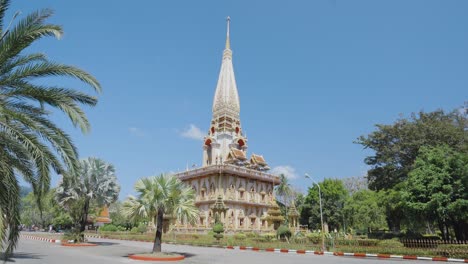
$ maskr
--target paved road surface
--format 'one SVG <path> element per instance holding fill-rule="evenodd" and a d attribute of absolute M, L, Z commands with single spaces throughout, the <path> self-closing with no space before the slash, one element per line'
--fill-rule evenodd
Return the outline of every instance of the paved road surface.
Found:
<path fill-rule="evenodd" d="M 150 262 L 131 260 L 126 256 L 130 253 L 138 253 L 147 252 L 152 249 L 152 244 L 145 242 L 121 241 L 102 239 L 93 239 L 89 241 L 100 243 L 102 245 L 95 247 L 79 247 L 75 248 L 65 247 L 55 244 L 22 238 L 14 256 L 10 263 L 21 264 L 78 264 L 137 263 L 141 264 L 158 262 Z M 291 253 L 278 253 L 245 251 L 222 249 L 163 244 L 163 251 L 168 251 L 184 253 L 187 259 L 175 263 L 204 263 L 242 264 L 255 263 L 280 264 L 295 263 L 305 263 L 309 264 L 314 263 L 350 263 L 377 264 L 430 263 L 426 261 L 383 260 L 368 258 L 363 259 L 359 258 L 327 256 L 306 255 Z"/>

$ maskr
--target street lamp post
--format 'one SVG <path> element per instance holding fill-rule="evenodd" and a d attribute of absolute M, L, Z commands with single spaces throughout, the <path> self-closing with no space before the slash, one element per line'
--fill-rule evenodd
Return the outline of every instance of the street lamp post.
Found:
<path fill-rule="evenodd" d="M 322 232 L 321 230 L 322 236 L 322 250 L 324 253 L 325 249 L 324 234 L 324 230 L 323 217 L 322 204 L 321 189 L 319 184 L 306 173 L 305 176 L 305 178 L 307 178 L 311 180 L 317 186 L 319 190 L 319 202 L 320 210 L 321 226 Z"/>

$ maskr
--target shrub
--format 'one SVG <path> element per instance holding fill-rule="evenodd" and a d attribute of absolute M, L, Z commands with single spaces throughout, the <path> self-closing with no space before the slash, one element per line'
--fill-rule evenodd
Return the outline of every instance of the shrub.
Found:
<path fill-rule="evenodd" d="M 274 233 L 263 233 L 265 234 L 261 234 L 260 237 L 260 239 L 261 237 L 264 241 L 269 242 L 275 239 L 276 238 L 276 234 Z"/>
<path fill-rule="evenodd" d="M 131 233 L 135 234 L 139 232 L 138 228 L 137 227 L 133 227 L 130 231 Z"/>
<path fill-rule="evenodd" d="M 446 257 L 455 258 L 468 259 L 468 244 L 443 244 L 438 246 L 438 254 L 439 254 Z"/>
<path fill-rule="evenodd" d="M 280 226 L 277 230 L 277 236 L 281 239 L 289 239 L 291 236 L 292 235 L 290 229 L 286 226 L 282 225 L 284 226 Z"/>
<path fill-rule="evenodd" d="M 107 224 L 99 228 L 99 231 L 112 232 L 117 232 L 118 230 L 118 229 L 115 225 L 111 224 Z"/>
<path fill-rule="evenodd" d="M 258 236 L 258 234 L 254 232 L 249 232 L 245 233 L 246 237 L 249 238 L 254 238 Z"/>
<path fill-rule="evenodd" d="M 292 239 L 292 241 L 299 244 L 303 244 L 307 243 L 308 239 L 307 237 L 303 236 L 294 236 Z"/>
<path fill-rule="evenodd" d="M 224 228 L 222 223 L 217 223 L 213 226 L 213 230 L 212 230 L 215 234 L 213 235 L 217 240 L 219 243 L 219 239 L 223 238 L 223 234 L 222 233 L 224 232 Z"/>
<path fill-rule="evenodd" d="M 314 244 L 319 244 L 321 242 L 322 236 L 320 233 L 308 233 L 306 236 L 309 242 L 313 243 Z"/>
<path fill-rule="evenodd" d="M 246 239 L 246 235 L 243 233 L 238 233 L 234 234 L 234 239 L 239 240 L 244 240 Z"/>
<path fill-rule="evenodd" d="M 375 239 L 360 239 L 356 240 L 359 246 L 377 246 L 377 245 L 379 242 L 379 240 Z"/>
<path fill-rule="evenodd" d="M 378 246 L 388 248 L 400 248 L 404 247 L 403 243 L 400 242 L 396 240 L 383 240 L 378 242 Z"/>
<path fill-rule="evenodd" d="M 441 237 L 439 235 L 433 234 L 425 234 L 421 236 L 424 238 L 422 239 L 435 240 L 441 240 Z"/>
<path fill-rule="evenodd" d="M 213 228 L 213 232 L 216 233 L 220 233 L 224 232 L 224 228 L 222 224 L 220 223 L 218 223 L 214 225 Z"/>
<path fill-rule="evenodd" d="M 140 223 L 137 228 L 138 230 L 138 232 L 142 233 L 146 233 L 147 231 L 147 225 L 144 223 Z"/>
<path fill-rule="evenodd" d="M 334 242 L 336 246 L 360 246 L 364 247 L 375 246 L 379 243 L 379 240 L 375 239 L 335 239 Z"/>
<path fill-rule="evenodd" d="M 73 240 L 75 244 L 76 243 L 80 243 L 85 241 L 84 234 L 84 233 L 78 231 L 80 230 L 71 230 L 71 231 L 64 233 L 63 237 L 65 241 Z"/>
<path fill-rule="evenodd" d="M 420 233 L 412 231 L 413 230 L 409 230 L 405 233 L 401 234 L 401 238 L 404 239 L 422 239 L 423 237 Z"/>

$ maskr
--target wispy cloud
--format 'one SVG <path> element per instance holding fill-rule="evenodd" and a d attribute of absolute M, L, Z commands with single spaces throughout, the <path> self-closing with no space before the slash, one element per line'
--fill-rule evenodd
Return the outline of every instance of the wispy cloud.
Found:
<path fill-rule="evenodd" d="M 140 138 L 145 136 L 145 134 L 142 129 L 135 127 L 129 127 L 128 131 L 133 135 L 137 137 L 141 137 Z"/>
<path fill-rule="evenodd" d="M 296 172 L 295 168 L 292 167 L 288 165 L 283 165 L 285 166 L 279 166 L 275 167 L 271 170 L 271 174 L 277 175 L 284 174 L 287 178 L 292 179 L 296 179 L 298 176 Z"/>
<path fill-rule="evenodd" d="M 184 130 L 180 133 L 181 136 L 187 138 L 198 140 L 203 140 L 205 134 L 201 131 L 202 130 L 193 124 L 190 124 L 188 128 Z"/>

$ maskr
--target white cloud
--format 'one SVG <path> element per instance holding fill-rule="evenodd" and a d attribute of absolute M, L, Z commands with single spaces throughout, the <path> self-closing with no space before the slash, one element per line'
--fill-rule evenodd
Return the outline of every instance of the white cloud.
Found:
<path fill-rule="evenodd" d="M 180 133 L 181 136 L 187 138 L 198 140 L 203 140 L 205 134 L 201 131 L 202 130 L 193 124 L 190 124 L 189 128 L 186 129 Z"/>
<path fill-rule="evenodd" d="M 287 178 L 291 179 L 295 179 L 299 176 L 296 173 L 296 169 L 290 166 L 286 165 L 284 166 L 279 166 L 275 167 L 271 170 L 271 174 L 277 175 L 284 174 Z"/>
<path fill-rule="evenodd" d="M 131 127 L 128 129 L 131 134 L 137 137 L 144 137 L 145 135 L 145 133 L 140 129 L 136 127 Z"/>

